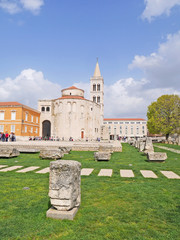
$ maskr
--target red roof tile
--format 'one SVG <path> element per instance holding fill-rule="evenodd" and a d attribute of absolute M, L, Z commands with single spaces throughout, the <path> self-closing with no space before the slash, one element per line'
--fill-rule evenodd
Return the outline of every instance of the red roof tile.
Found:
<path fill-rule="evenodd" d="M 22 105 L 20 106 L 24 105 L 18 102 L 0 102 L 0 106 L 17 106 Z"/>
<path fill-rule="evenodd" d="M 64 96 L 60 98 L 57 99 L 86 99 L 83 97 L 79 96 L 67 95 L 69 96 Z"/>
<path fill-rule="evenodd" d="M 83 89 L 78 88 L 74 86 L 71 86 L 71 87 L 63 89 L 61 91 L 65 90 L 78 89 L 84 91 Z"/>

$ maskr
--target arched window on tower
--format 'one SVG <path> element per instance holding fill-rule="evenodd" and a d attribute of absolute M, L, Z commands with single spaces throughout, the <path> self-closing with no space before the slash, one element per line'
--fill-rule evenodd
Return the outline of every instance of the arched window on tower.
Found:
<path fill-rule="evenodd" d="M 100 91 L 100 84 L 97 84 L 97 91 Z"/>
<path fill-rule="evenodd" d="M 45 107 L 42 107 L 41 110 L 43 113 L 45 111 Z"/>
<path fill-rule="evenodd" d="M 93 102 L 96 102 L 96 96 L 93 96 Z"/>
<path fill-rule="evenodd" d="M 93 91 L 96 91 L 96 84 L 93 84 Z"/>
<path fill-rule="evenodd" d="M 100 103 L 100 96 L 98 96 L 97 99 L 97 103 Z"/>

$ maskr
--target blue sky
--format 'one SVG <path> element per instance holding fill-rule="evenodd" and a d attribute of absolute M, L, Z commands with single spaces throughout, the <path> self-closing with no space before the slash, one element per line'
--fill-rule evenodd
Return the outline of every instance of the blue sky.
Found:
<path fill-rule="evenodd" d="M 147 106 L 163 94 L 180 94 L 180 0 L 125 0 L 44 0 L 0 0 L 0 101 L 18 101 L 36 108 L 38 99 L 51 99 L 61 96 L 61 89 L 73 85 L 85 89 L 87 98 L 89 89 L 89 79 L 93 75 L 97 56 L 99 60 L 100 69 L 105 81 L 105 117 L 146 117 Z"/>

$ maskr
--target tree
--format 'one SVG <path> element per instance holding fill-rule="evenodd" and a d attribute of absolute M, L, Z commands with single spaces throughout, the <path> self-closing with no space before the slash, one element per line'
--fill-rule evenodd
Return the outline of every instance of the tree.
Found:
<path fill-rule="evenodd" d="M 162 134 L 166 135 L 166 140 L 169 136 L 169 134 L 176 133 L 180 134 L 180 97 L 177 95 L 163 95 L 157 99 L 157 101 L 150 103 L 152 104 L 148 106 L 147 118 L 148 116 L 147 126 L 150 133 L 155 134 L 161 133 Z"/>

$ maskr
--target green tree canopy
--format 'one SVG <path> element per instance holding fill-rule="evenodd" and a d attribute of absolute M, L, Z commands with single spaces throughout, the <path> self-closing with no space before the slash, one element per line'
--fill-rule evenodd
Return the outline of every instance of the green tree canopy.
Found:
<path fill-rule="evenodd" d="M 165 137 L 168 138 L 169 134 L 176 133 L 180 133 L 180 97 L 177 95 L 163 95 L 157 99 L 157 101 L 150 103 L 152 104 L 148 106 L 147 118 L 148 116 L 147 126 L 150 133 L 155 134 L 161 133 L 167 136 Z"/>

